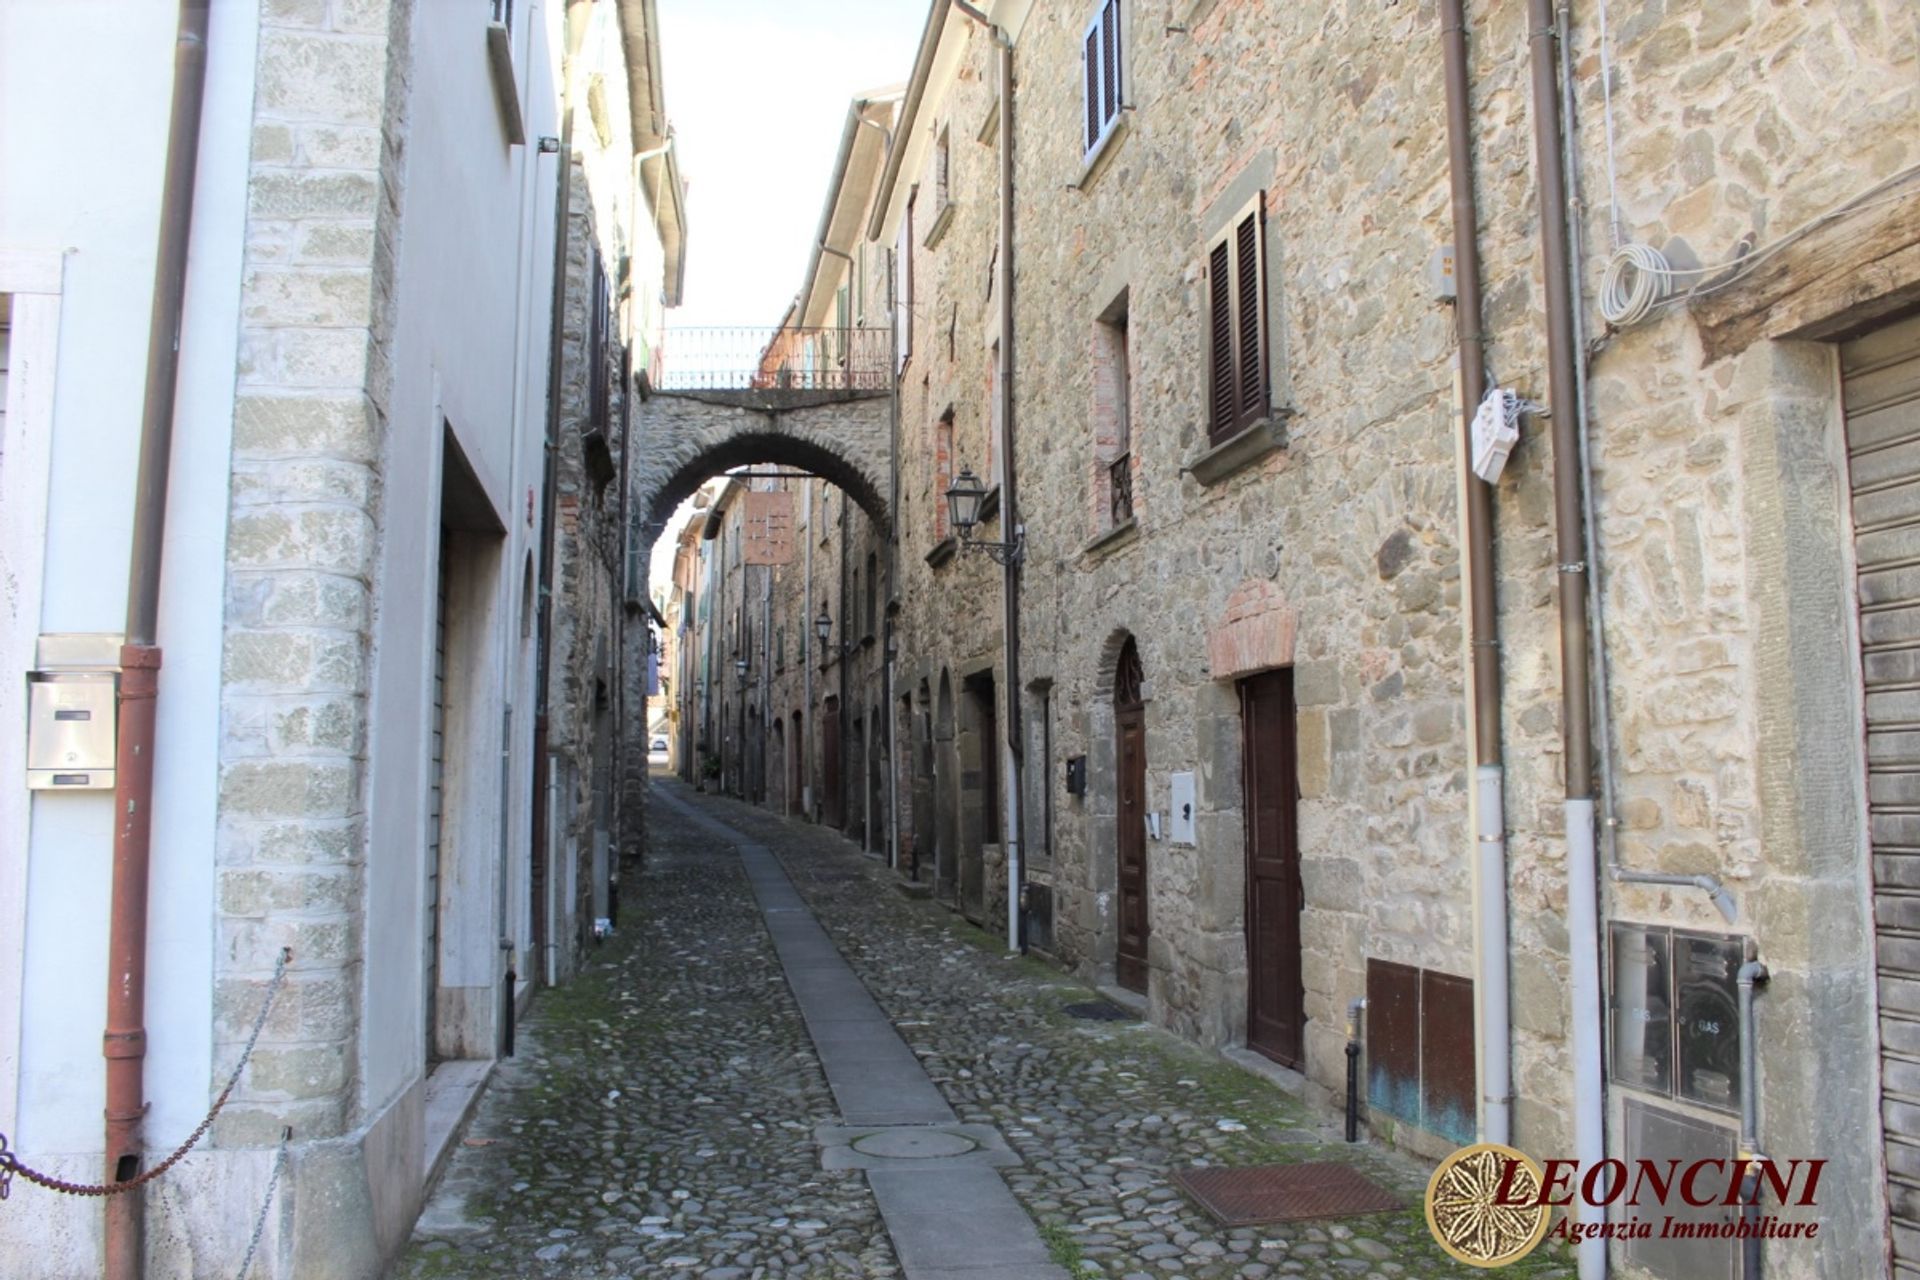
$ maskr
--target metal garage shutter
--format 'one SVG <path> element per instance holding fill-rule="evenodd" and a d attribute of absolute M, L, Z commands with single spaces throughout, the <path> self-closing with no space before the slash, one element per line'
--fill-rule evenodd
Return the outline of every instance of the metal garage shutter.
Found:
<path fill-rule="evenodd" d="M 1920 316 L 1842 346 L 1841 363 L 1859 578 L 1858 585 L 1868 744 L 1868 786 L 1874 881 L 1886 1151 L 1896 1276 L 1920 1280 Z"/>

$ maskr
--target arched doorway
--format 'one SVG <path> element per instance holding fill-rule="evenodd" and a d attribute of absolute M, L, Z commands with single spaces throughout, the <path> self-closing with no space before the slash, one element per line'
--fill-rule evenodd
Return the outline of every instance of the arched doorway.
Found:
<path fill-rule="evenodd" d="M 1146 768 L 1145 709 L 1142 695 L 1143 671 L 1135 640 L 1129 635 L 1118 656 L 1113 687 L 1116 779 L 1116 851 L 1118 898 L 1118 929 L 1115 976 L 1121 987 L 1144 994 L 1148 988 L 1147 950 L 1149 933 L 1146 810 Z"/>

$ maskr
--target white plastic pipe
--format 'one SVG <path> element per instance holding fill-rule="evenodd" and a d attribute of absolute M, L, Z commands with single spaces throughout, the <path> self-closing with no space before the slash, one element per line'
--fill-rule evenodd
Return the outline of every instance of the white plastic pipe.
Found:
<path fill-rule="evenodd" d="M 1017 780 L 1019 776 L 1014 753 L 1010 744 L 1002 743 L 1003 762 L 1002 767 L 1004 816 L 1003 839 L 1007 877 L 1007 950 L 1017 953 L 1020 949 L 1020 895 L 1022 874 L 1020 839 L 1021 805 Z"/>
<path fill-rule="evenodd" d="M 1480 993 L 1481 1140 L 1507 1145 L 1511 1139 L 1512 1077 L 1510 1014 L 1509 912 L 1504 824 L 1504 769 L 1498 765 L 1481 765 L 1476 769 L 1477 811 L 1477 861 L 1476 894 L 1479 989 Z"/>
<path fill-rule="evenodd" d="M 1568 798 L 1564 804 L 1567 851 L 1568 897 L 1566 919 L 1569 942 L 1573 1071 L 1574 1153 L 1582 1171 L 1593 1169 L 1605 1158 L 1601 977 L 1598 908 L 1598 866 L 1595 833 L 1595 804 L 1591 798 Z M 1603 1280 L 1607 1272 L 1607 1242 L 1602 1238 L 1587 1238 L 1576 1247 L 1579 1280 Z M 1579 1222 L 1596 1225 L 1604 1222 L 1604 1207 L 1590 1205 L 1575 1197 Z"/>

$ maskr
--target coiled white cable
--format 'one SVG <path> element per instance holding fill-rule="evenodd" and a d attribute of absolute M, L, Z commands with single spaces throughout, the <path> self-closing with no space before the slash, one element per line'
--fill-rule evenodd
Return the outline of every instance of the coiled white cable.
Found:
<path fill-rule="evenodd" d="M 1602 314 L 1609 324 L 1621 328 L 1637 324 L 1670 295 L 1672 284 L 1672 269 L 1665 255 L 1650 246 L 1637 243 L 1629 243 L 1616 250 L 1610 259 L 1603 278 L 1599 301 Z"/>

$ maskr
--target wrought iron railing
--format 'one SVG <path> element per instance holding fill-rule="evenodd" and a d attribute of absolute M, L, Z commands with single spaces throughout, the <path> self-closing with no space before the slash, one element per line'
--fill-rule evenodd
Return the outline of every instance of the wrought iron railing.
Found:
<path fill-rule="evenodd" d="M 1133 502 L 1131 461 L 1130 454 L 1122 454 L 1109 465 L 1110 524 L 1117 527 L 1133 517 Z"/>
<path fill-rule="evenodd" d="M 827 329 L 770 328 L 670 328 L 663 334 L 656 385 L 664 390 L 886 391 L 892 386 L 891 333 L 888 329 L 837 328 Z"/>

